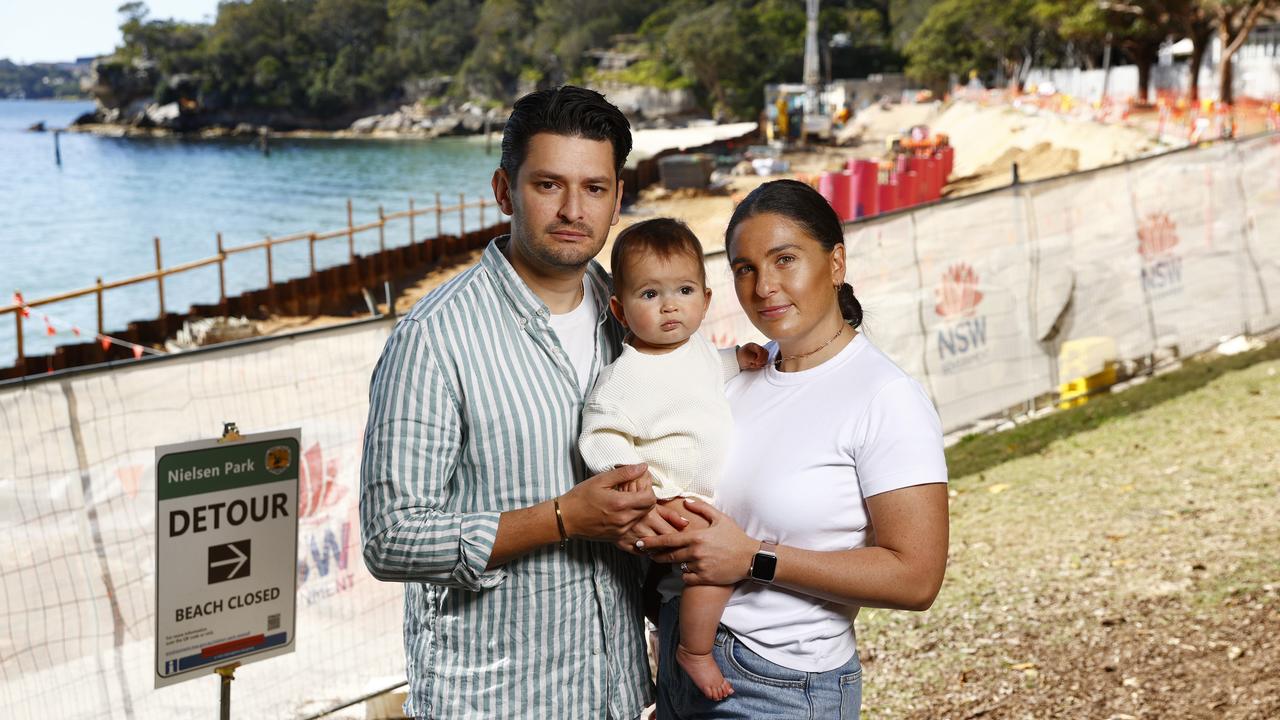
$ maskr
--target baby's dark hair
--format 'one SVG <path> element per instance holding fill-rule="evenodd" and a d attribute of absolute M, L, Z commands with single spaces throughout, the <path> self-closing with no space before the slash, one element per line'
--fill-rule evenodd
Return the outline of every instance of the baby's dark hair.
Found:
<path fill-rule="evenodd" d="M 626 285 L 626 259 L 648 251 L 663 259 L 682 254 L 694 259 L 698 262 L 701 283 L 706 286 L 706 275 L 702 245 L 696 236 L 684 222 L 673 218 L 655 218 L 636 223 L 621 231 L 615 239 L 611 254 L 611 265 L 615 294 L 619 294 Z"/>

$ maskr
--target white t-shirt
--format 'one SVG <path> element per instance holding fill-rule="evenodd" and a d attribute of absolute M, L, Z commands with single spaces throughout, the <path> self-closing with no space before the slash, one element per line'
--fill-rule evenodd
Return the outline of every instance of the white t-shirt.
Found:
<path fill-rule="evenodd" d="M 582 300 L 576 308 L 564 314 L 550 314 L 549 323 L 576 372 L 580 391 L 586 393 L 590 383 L 590 372 L 594 359 L 596 344 L 596 333 L 599 311 L 591 285 L 584 275 Z"/>
<path fill-rule="evenodd" d="M 740 374 L 725 386 L 736 428 L 715 501 L 749 536 L 809 550 L 834 551 L 875 545 L 865 498 L 904 487 L 948 481 L 939 416 L 923 389 L 860 333 L 835 357 L 812 369 L 784 374 L 771 365 L 762 372 Z M 859 610 L 788 590 L 747 582 L 738 585 L 721 619 L 751 650 L 779 665 L 807 672 L 825 672 L 841 666 L 856 650 L 852 621 Z"/>

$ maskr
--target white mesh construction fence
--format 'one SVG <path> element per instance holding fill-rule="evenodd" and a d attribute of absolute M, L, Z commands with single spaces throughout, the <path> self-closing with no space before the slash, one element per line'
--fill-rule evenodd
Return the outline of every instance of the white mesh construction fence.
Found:
<path fill-rule="evenodd" d="M 235 715 L 243 717 L 301 717 L 403 680 L 401 587 L 376 581 L 363 569 L 357 521 L 358 469 L 370 374 L 392 325 L 384 320 L 0 387 L 0 583 L 0 703 L 6 717 L 206 718 L 216 710 L 217 681 L 211 677 L 153 690 L 155 446 L 217 436 L 223 421 L 235 420 L 244 433 L 302 427 L 296 652 L 243 667 L 233 686 Z M 1175 153 L 1123 166 L 998 191 L 847 226 L 849 277 L 865 307 L 868 336 L 930 390 L 947 429 L 955 429 L 1053 390 L 1059 381 L 1058 350 L 1066 340 L 1103 337 L 1114 342 L 1116 358 L 1136 358 L 1173 346 L 1183 355 L 1210 347 L 1222 337 L 1280 325 L 1280 135 Z M 708 275 L 715 292 L 705 330 L 719 345 L 762 339 L 738 307 L 724 254 L 708 257 Z"/>
<path fill-rule="evenodd" d="M 155 506 L 154 446 L 219 436 L 223 421 L 236 421 L 244 432 L 302 427 L 296 652 L 239 669 L 232 688 L 236 717 L 292 717 L 333 706 L 403 678 L 400 585 L 377 582 L 365 571 L 361 557 L 357 516 L 358 470 L 370 372 L 391 325 L 389 321 L 362 325 L 27 384 L 0 392 L 0 478 L 0 526 L 6 550 L 0 557 L 0 625 L 0 702 L 6 717 L 87 717 L 153 718 L 208 717 L 216 713 L 218 684 L 213 676 L 158 690 L 153 689 Z"/>

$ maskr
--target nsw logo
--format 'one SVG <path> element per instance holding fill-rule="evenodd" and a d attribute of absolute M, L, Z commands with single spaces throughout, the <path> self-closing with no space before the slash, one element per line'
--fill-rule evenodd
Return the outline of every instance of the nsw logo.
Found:
<path fill-rule="evenodd" d="M 944 372 L 955 370 L 978 360 L 984 355 L 987 342 L 987 316 L 979 314 L 978 309 L 984 296 L 980 289 L 980 279 L 973 267 L 961 261 L 949 267 L 942 275 L 940 284 L 935 288 L 935 312 L 943 321 L 937 329 L 938 358 Z"/>
<path fill-rule="evenodd" d="M 348 514 L 350 505 L 347 488 L 341 483 L 339 459 L 335 457 L 327 457 L 321 445 L 316 442 L 302 454 L 299 476 L 299 516 L 302 523 L 299 547 L 298 572 L 299 599 L 307 606 L 324 601 L 353 587 L 355 577 L 350 562 L 354 532 Z"/>
<path fill-rule="evenodd" d="M 966 317 L 974 317 L 978 305 L 984 296 L 979 290 L 979 279 L 972 267 L 965 263 L 954 264 L 943 274 L 941 283 L 935 290 L 936 302 L 935 313 L 943 318 Z"/>
<path fill-rule="evenodd" d="M 339 464 L 336 458 L 326 460 L 324 452 L 320 444 L 316 443 L 305 451 L 299 474 L 299 517 L 305 519 L 324 516 L 346 496 L 346 490 L 338 481 Z"/>
<path fill-rule="evenodd" d="M 1166 213 L 1161 212 L 1148 214 L 1139 225 L 1137 250 L 1142 259 L 1141 280 L 1145 291 L 1154 296 L 1174 293 L 1182 291 L 1182 257 L 1175 251 L 1180 242 L 1175 221 Z"/>

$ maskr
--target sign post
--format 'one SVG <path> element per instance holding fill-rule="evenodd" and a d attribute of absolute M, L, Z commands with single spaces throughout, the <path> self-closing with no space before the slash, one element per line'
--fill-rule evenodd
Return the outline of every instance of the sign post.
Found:
<path fill-rule="evenodd" d="M 220 677 L 220 701 L 223 719 L 229 716 L 229 690 L 236 666 L 293 651 L 295 636 L 300 429 L 240 436 L 233 423 L 227 423 L 223 438 L 156 447 L 157 509 L 155 687 L 164 687 L 215 671 Z"/>

